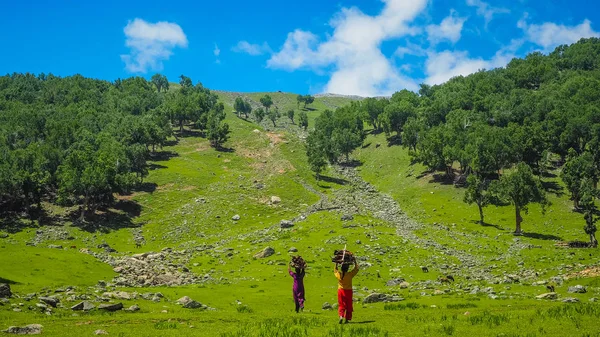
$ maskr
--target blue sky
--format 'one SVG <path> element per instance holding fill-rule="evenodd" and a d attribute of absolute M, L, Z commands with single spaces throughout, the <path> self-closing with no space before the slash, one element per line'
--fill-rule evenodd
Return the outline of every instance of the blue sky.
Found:
<path fill-rule="evenodd" d="M 4 15 L 0 21 L 0 73 L 24 72 L 47 73 L 64 76 L 76 74 L 109 80 L 137 75 L 149 78 L 156 72 L 164 73 L 172 82 L 184 74 L 212 89 L 235 91 L 281 91 L 301 93 L 329 92 L 364 95 L 387 95 L 403 88 L 414 90 L 421 83 L 441 83 L 454 76 L 505 65 L 514 57 L 521 57 L 532 51 L 550 52 L 558 45 L 576 42 L 581 37 L 600 36 L 600 4 L 595 0 L 570 0 L 544 1 L 522 0 L 447 0 L 297 1 L 153 1 L 32 1 L 4 1 L 1 6 Z"/>

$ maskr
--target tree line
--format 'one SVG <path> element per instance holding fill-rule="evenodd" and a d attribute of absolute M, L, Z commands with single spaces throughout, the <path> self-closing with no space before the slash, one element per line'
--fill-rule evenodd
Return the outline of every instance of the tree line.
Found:
<path fill-rule="evenodd" d="M 225 116 L 223 106 L 214 94 L 200 84 L 193 85 L 191 79 L 182 75 L 179 90 L 169 90 L 169 82 L 163 75 L 157 74 L 149 81 L 139 76 L 112 82 L 87 78 L 79 75 L 63 78 L 48 74 L 37 75 L 16 73 L 0 77 L 0 209 L 4 212 L 25 212 L 31 219 L 42 210 L 41 202 L 45 200 L 64 205 L 80 205 L 80 220 L 88 214 L 93 214 L 97 208 L 112 204 L 115 193 L 127 193 L 141 184 L 148 173 L 148 161 L 156 150 L 165 145 L 170 136 L 178 136 L 172 131 L 175 124 L 179 129 L 179 136 L 185 135 L 185 126 L 195 127 L 201 130 L 216 148 L 228 139 L 228 125 L 222 122 Z"/>
<path fill-rule="evenodd" d="M 277 105 L 275 105 L 270 95 L 266 94 L 259 99 L 261 107 L 253 109 L 249 101 L 240 96 L 236 97 L 233 108 L 239 117 L 244 116 L 243 118 L 247 119 L 252 115 L 254 119 L 259 125 L 266 117 L 273 124 L 273 128 L 277 126 L 277 120 L 282 117 Z M 308 127 L 308 114 L 303 110 L 298 113 L 298 125 L 306 131 Z M 309 95 L 298 95 L 298 108 L 300 102 L 304 102 L 304 108 L 308 104 L 314 103 L 314 97 Z M 294 119 L 296 115 L 294 109 L 289 109 L 286 113 L 286 115 L 294 125 L 296 123 Z"/>
<path fill-rule="evenodd" d="M 468 76 L 458 76 L 441 85 L 421 85 L 418 93 L 402 90 L 387 98 L 369 98 L 332 112 L 328 112 L 318 119 L 307 145 L 307 156 L 317 176 L 328 162 L 333 163 L 344 158 L 361 144 L 365 136 L 362 123 L 370 125 L 373 133 L 384 132 L 391 144 L 400 144 L 408 149 L 414 161 L 421 163 L 432 171 L 440 171 L 457 185 L 465 188 L 465 202 L 478 205 L 480 222 L 484 224 L 484 207 L 490 204 L 512 204 L 515 209 L 515 233 L 521 233 L 522 212 L 532 203 L 539 203 L 544 207 L 548 205 L 542 178 L 548 175 L 551 168 L 560 168 L 560 176 L 570 194 L 575 210 L 583 214 L 585 233 L 589 236 L 590 244 L 597 245 L 596 234 L 597 209 L 595 201 L 598 195 L 597 183 L 600 177 L 600 39 L 590 37 L 570 46 L 562 45 L 547 55 L 538 52 L 532 53 L 521 59 L 513 59 L 506 67 L 487 71 L 483 70 Z"/>

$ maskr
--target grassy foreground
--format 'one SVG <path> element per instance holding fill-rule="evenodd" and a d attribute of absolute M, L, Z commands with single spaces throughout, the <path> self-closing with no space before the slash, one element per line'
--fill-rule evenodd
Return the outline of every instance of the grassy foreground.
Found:
<path fill-rule="evenodd" d="M 543 285 L 535 286 L 528 283 L 492 284 L 461 279 L 450 285 L 434 281 L 442 274 L 434 261 L 451 259 L 442 253 L 410 242 L 396 234 L 396 226 L 368 214 L 355 215 L 353 221 L 341 222 L 339 209 L 312 213 L 303 220 L 298 216 L 322 197 L 333 197 L 337 191 L 351 188 L 332 169 L 324 174 L 332 179 L 317 182 L 308 168 L 298 130 L 282 116 L 279 127 L 261 126 L 234 116 L 229 105 L 235 96 L 220 94 L 228 112 L 227 121 L 233 130 L 228 152 L 216 152 L 206 140 L 191 132 L 156 156 L 145 189 L 120 198 L 120 203 L 96 226 L 79 226 L 64 220 L 51 227 L 22 227 L 0 240 L 0 276 L 20 296 L 0 305 L 0 328 L 36 323 L 44 325 L 43 336 L 87 336 L 100 329 L 112 336 L 505 336 L 600 336 L 600 305 L 589 300 L 600 295 L 600 282 L 597 277 L 575 277 L 556 287 L 561 298 L 577 298 L 580 303 L 538 300 L 534 296 L 547 292 Z M 552 195 L 552 208 L 544 215 L 535 207 L 525 216 L 524 231 L 531 233 L 518 241 L 529 248 L 515 249 L 511 208 L 487 208 L 489 227 L 476 224 L 477 208 L 462 204 L 462 190 L 432 182 L 432 175 L 422 175 L 423 167 L 411 166 L 407 151 L 397 147 L 386 147 L 383 135 L 368 138 L 367 146 L 354 153 L 364 164 L 357 168 L 363 178 L 382 192 L 390 194 L 410 216 L 427 225 L 417 235 L 483 258 L 496 275 L 510 274 L 526 267 L 539 273 L 538 280 L 548 280 L 555 275 L 580 272 L 598 263 L 598 250 L 574 250 L 554 248 L 555 240 L 582 239 L 580 215 L 570 212 L 570 203 L 565 195 Z M 120 258 L 165 248 L 190 251 L 187 266 L 194 274 L 210 276 L 209 281 L 188 286 L 147 288 L 96 287 L 98 280 L 109 281 L 118 274 L 110 266 L 79 250 L 84 247 L 100 254 L 102 243 L 107 243 L 118 252 L 111 255 Z M 336 285 L 330 261 L 331 252 L 346 245 L 359 256 L 368 258 L 355 282 L 357 300 L 373 292 L 396 294 L 404 300 L 395 303 L 355 304 L 355 322 L 339 327 L 335 310 L 322 310 L 323 302 L 336 303 Z M 138 298 L 127 300 L 109 300 L 128 307 L 136 303 L 142 309 L 137 312 L 72 312 L 69 307 L 79 302 L 55 290 L 69 286 L 93 299 L 107 291 L 125 291 L 131 293 L 161 292 L 164 297 L 158 302 Z M 285 269 L 293 246 L 308 262 L 306 312 L 294 314 L 291 292 L 292 281 Z M 36 299 L 25 300 L 28 293 L 61 295 L 63 308 L 53 309 L 51 316 L 39 311 Z M 339 99 L 318 98 L 308 113 L 311 121 L 326 108 L 345 103 Z M 216 310 L 183 309 L 174 301 L 186 295 Z M 295 106 L 295 95 L 275 93 L 271 95 L 282 112 Z M 414 286 L 405 289 L 385 286 L 388 280 L 401 277 Z M 261 260 L 253 255 L 269 245 L 277 253 Z M 578 284 L 588 287 L 585 294 L 567 294 L 567 287 Z M 280 229 L 280 220 L 298 219 L 293 229 Z M 485 292 L 470 293 L 474 287 L 491 287 L 496 298 Z M 143 235 L 146 243 L 139 248 L 135 245 L 135 235 Z M 57 217 L 71 210 L 52 208 Z M 431 265 L 431 273 L 422 273 L 420 265 Z M 273 195 L 281 198 L 281 203 L 271 203 Z M 209 250 L 195 251 L 199 246 L 212 246 Z M 258 101 L 259 93 L 247 96 Z M 62 245 L 62 250 L 47 246 Z"/>

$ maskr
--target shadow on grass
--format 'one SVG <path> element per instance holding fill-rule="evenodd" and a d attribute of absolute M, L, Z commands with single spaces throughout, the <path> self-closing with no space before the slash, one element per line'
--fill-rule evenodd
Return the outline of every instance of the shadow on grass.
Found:
<path fill-rule="evenodd" d="M 501 231 L 505 231 L 505 228 L 502 227 L 496 224 L 493 224 L 485 222 L 482 225 L 479 220 L 472 220 L 471 223 L 477 224 L 482 226 L 483 227 L 493 227 Z"/>
<path fill-rule="evenodd" d="M 545 190 L 550 193 L 552 193 L 559 197 L 560 197 L 565 194 L 564 193 L 564 189 L 561 185 L 556 182 L 552 181 L 542 181 L 542 185 L 544 189 Z"/>
<path fill-rule="evenodd" d="M 360 148 L 365 149 L 371 146 L 372 143 L 368 143 L 361 146 L 363 147 Z"/>
<path fill-rule="evenodd" d="M 387 137 L 388 147 L 399 145 L 402 145 L 402 141 L 401 136 L 397 135 L 395 135 L 388 138 Z"/>
<path fill-rule="evenodd" d="M 180 155 L 179 154 L 173 151 L 168 151 L 165 150 L 161 151 L 157 151 L 153 153 L 150 154 L 150 160 L 153 161 L 165 161 L 169 160 L 174 157 L 178 157 Z"/>
<path fill-rule="evenodd" d="M 348 181 L 344 179 L 331 177 L 322 175 L 321 174 L 319 180 L 324 182 L 333 183 L 340 185 L 344 185 L 348 184 Z"/>
<path fill-rule="evenodd" d="M 148 163 L 147 166 L 148 170 L 149 170 L 153 171 L 151 170 L 164 169 L 168 167 L 163 165 L 152 163 Z"/>
<path fill-rule="evenodd" d="M 354 168 L 362 166 L 364 164 L 360 161 L 355 159 L 340 163 L 339 164 L 340 167 L 345 167 Z"/>
<path fill-rule="evenodd" d="M 432 179 L 428 182 L 431 183 L 437 183 L 443 185 L 453 185 L 454 183 L 454 178 L 444 173 L 437 173 L 432 175 Z"/>
<path fill-rule="evenodd" d="M 215 150 L 219 152 L 230 153 L 234 153 L 235 151 L 236 150 L 232 148 L 228 148 L 219 146 Z"/>
<path fill-rule="evenodd" d="M 78 210 L 71 213 L 70 216 L 73 226 L 89 233 L 95 233 L 100 232 L 105 234 L 114 231 L 126 228 L 136 228 L 141 226 L 133 222 L 132 218 L 140 214 L 142 207 L 131 201 L 118 201 L 113 207 L 115 208 L 101 208 L 94 214 L 86 214 L 84 222 L 79 220 L 80 211 Z"/>
<path fill-rule="evenodd" d="M 360 322 L 355 321 L 351 321 L 348 323 L 352 325 L 361 324 L 368 324 L 377 322 L 373 320 L 372 320 L 369 320 L 365 321 L 358 321 Z"/>
<path fill-rule="evenodd" d="M 562 238 L 554 235 L 547 234 L 531 233 L 526 232 L 522 233 L 522 236 L 529 238 L 531 238 L 543 240 L 549 240 L 562 241 Z"/>
<path fill-rule="evenodd" d="M 0 277 L 0 283 L 13 284 L 18 284 L 18 282 L 10 280 L 11 279 L 5 279 L 7 278 Z"/>

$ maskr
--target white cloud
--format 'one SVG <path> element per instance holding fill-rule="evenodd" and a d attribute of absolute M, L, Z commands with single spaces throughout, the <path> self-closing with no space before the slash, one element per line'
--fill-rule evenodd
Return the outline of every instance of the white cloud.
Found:
<path fill-rule="evenodd" d="M 237 45 L 232 48 L 232 51 L 239 53 L 246 53 L 253 56 L 261 55 L 266 53 L 270 53 L 271 49 L 265 41 L 262 45 L 256 44 L 252 44 L 246 41 L 239 41 Z"/>
<path fill-rule="evenodd" d="M 125 62 L 127 71 L 144 73 L 150 70 L 159 71 L 163 69 L 163 61 L 168 60 L 173 53 L 173 49 L 177 47 L 187 47 L 188 43 L 187 38 L 180 26 L 174 23 L 166 22 L 149 23 L 141 19 L 137 18 L 128 23 L 124 30 L 126 38 L 126 46 L 130 48 L 130 53 L 125 55 L 121 55 L 121 59 Z"/>
<path fill-rule="evenodd" d="M 409 26 L 410 22 L 425 9 L 428 0 L 384 0 L 384 8 L 377 16 L 366 15 L 356 7 L 342 9 L 329 23 L 334 32 L 323 41 L 319 41 L 318 37 L 311 32 L 296 30 L 288 34 L 287 39 L 279 52 L 275 53 L 267 63 L 267 67 L 291 70 L 302 68 L 316 69 L 333 68 L 333 73 L 324 91 L 342 94 L 354 94 L 366 96 L 388 95 L 401 88 L 416 89 L 417 85 L 413 80 L 401 74 L 381 51 L 380 45 L 384 41 L 408 35 L 415 35 L 420 30 Z"/>
<path fill-rule="evenodd" d="M 431 25 L 427 26 L 426 30 L 428 35 L 428 38 L 431 43 L 435 44 L 443 40 L 448 40 L 455 44 L 461 38 L 461 34 L 464 22 L 466 21 L 466 18 L 458 17 L 455 16 L 456 11 L 452 10 L 449 16 L 443 19 L 439 25 Z"/>
<path fill-rule="evenodd" d="M 430 84 L 441 84 L 456 76 L 465 76 L 484 69 L 488 70 L 504 66 L 515 57 L 514 51 L 522 44 L 522 40 L 513 40 L 508 46 L 501 49 L 489 60 L 485 60 L 481 58 L 471 58 L 467 51 L 450 51 L 436 52 L 432 51 L 428 52 L 428 57 L 425 63 L 425 73 L 427 76 L 425 83 Z"/>
<path fill-rule="evenodd" d="M 486 26 L 487 28 L 488 23 L 492 20 L 494 15 L 499 14 L 503 14 L 510 13 L 509 9 L 503 8 L 499 8 L 490 6 L 489 4 L 480 0 L 466 0 L 467 5 L 473 7 L 477 7 L 477 14 L 484 17 Z"/>
<path fill-rule="evenodd" d="M 576 26 L 572 26 L 558 25 L 554 23 L 547 22 L 540 25 L 533 24 L 529 24 L 525 21 L 526 15 L 525 18 L 518 22 L 518 27 L 524 30 L 526 39 L 535 44 L 543 47 L 546 52 L 550 51 L 558 45 L 576 43 L 580 38 L 593 37 L 598 37 L 600 34 L 592 29 L 590 21 L 586 19 L 580 24 Z"/>
<path fill-rule="evenodd" d="M 214 46 L 213 54 L 217 57 L 219 56 L 221 51 L 216 43 L 215 44 L 215 48 Z"/>

